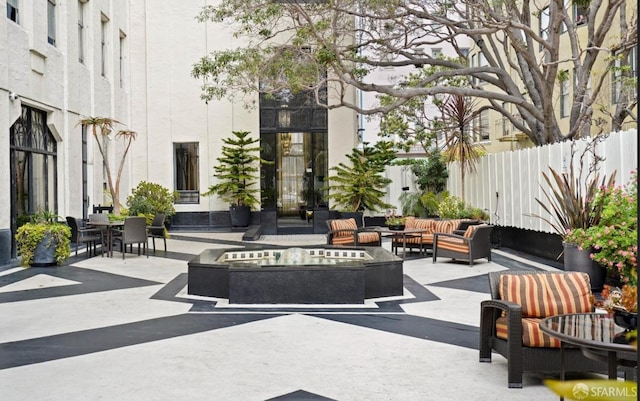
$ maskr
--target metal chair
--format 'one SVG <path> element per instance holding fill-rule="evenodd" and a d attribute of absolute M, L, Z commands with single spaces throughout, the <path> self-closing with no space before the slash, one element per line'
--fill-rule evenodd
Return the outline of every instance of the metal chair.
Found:
<path fill-rule="evenodd" d="M 148 257 L 147 248 L 147 232 L 146 219 L 143 217 L 129 217 L 125 219 L 123 229 L 115 231 L 113 242 L 119 242 L 123 260 L 125 257 L 126 246 L 131 244 L 131 252 L 133 252 L 133 244 L 138 244 L 138 255 L 140 255 L 140 245 L 142 244 L 144 254 Z"/>
<path fill-rule="evenodd" d="M 155 243 L 155 238 L 162 238 L 164 242 L 164 250 L 166 254 L 167 248 L 166 242 L 165 227 L 164 223 L 165 221 L 165 215 L 160 213 L 155 215 L 151 225 L 147 226 L 148 236 L 152 239 L 153 249 L 154 255 L 156 250 Z"/>
<path fill-rule="evenodd" d="M 83 227 L 79 224 L 79 220 L 71 216 L 67 216 L 66 219 L 68 225 L 71 229 L 71 243 L 75 243 L 75 254 L 77 257 L 79 245 L 83 243 L 86 244 L 87 250 L 87 257 L 91 256 L 91 252 L 93 248 L 93 256 L 96 256 L 96 247 L 98 240 L 102 247 L 104 238 L 103 230 Z M 102 257 L 104 253 L 104 248 L 102 248 L 103 252 L 101 252 Z"/>

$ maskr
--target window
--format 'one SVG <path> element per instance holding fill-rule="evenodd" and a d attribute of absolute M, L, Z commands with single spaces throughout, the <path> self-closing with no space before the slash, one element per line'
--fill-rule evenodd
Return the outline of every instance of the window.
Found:
<path fill-rule="evenodd" d="M 107 44 L 108 30 L 107 32 L 108 27 L 108 23 L 109 19 L 103 14 L 101 16 L 101 75 L 106 78 L 107 74 L 107 59 L 108 53 L 107 49 L 108 43 Z"/>
<path fill-rule="evenodd" d="M 471 134 L 473 135 L 473 139 L 477 142 L 484 141 L 488 141 L 490 138 L 489 131 L 489 127 L 488 110 L 484 110 L 475 116 L 471 124 Z"/>
<path fill-rule="evenodd" d="M 432 48 L 432 57 L 435 58 L 441 58 L 442 56 L 442 49 L 440 48 Z"/>
<path fill-rule="evenodd" d="M 539 31 L 540 38 L 544 41 L 548 41 L 549 37 L 550 15 L 550 11 L 549 7 L 545 7 L 547 8 L 542 9 L 540 14 Z"/>
<path fill-rule="evenodd" d="M 39 210 L 57 211 L 57 143 L 47 125 L 47 117 L 46 112 L 22 105 L 22 114 L 10 128 L 10 151 L 11 201 L 11 210 L 12 216 L 19 220 Z"/>
<path fill-rule="evenodd" d="M 466 59 L 469 55 L 469 48 L 460 48 L 459 51 L 461 56 Z"/>
<path fill-rule="evenodd" d="M 120 89 L 125 87 L 125 46 L 126 34 L 121 31 L 120 30 L 119 51 L 119 77 Z"/>
<path fill-rule="evenodd" d="M 620 57 L 617 58 L 614 65 L 611 70 L 611 100 L 612 104 L 625 103 L 634 99 L 637 98 L 637 61 L 636 57 L 637 52 L 637 48 L 632 48 L 627 59 L 627 63 L 622 64 Z"/>
<path fill-rule="evenodd" d="M 570 109 L 569 96 L 569 77 L 568 79 L 569 70 L 562 71 L 566 77 L 566 79 L 563 79 L 560 83 L 560 118 L 564 118 L 569 116 Z"/>
<path fill-rule="evenodd" d="M 78 1 L 78 59 L 80 63 L 84 63 L 85 51 L 85 30 L 84 21 L 85 11 L 85 7 L 86 1 Z"/>
<path fill-rule="evenodd" d="M 584 25 L 587 23 L 588 19 L 588 10 L 587 6 L 574 4 L 574 21 L 577 27 L 578 26 Z"/>
<path fill-rule="evenodd" d="M 174 143 L 174 174 L 175 188 L 179 195 L 179 199 L 175 203 L 188 204 L 195 204 L 199 203 L 199 166 L 198 143 L 195 142 L 191 143 Z"/>
<path fill-rule="evenodd" d="M 7 18 L 15 22 L 15 23 L 19 23 L 18 12 L 18 1 L 20 0 L 7 0 Z"/>
<path fill-rule="evenodd" d="M 48 34 L 48 43 L 55 46 L 56 40 L 56 5 L 55 0 L 48 0 L 47 7 Z"/>

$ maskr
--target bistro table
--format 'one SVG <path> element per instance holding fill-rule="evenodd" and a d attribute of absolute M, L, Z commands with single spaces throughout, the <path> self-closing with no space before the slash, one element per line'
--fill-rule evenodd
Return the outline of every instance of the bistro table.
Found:
<path fill-rule="evenodd" d="M 398 239 L 402 239 L 403 249 L 403 258 L 407 257 L 406 256 L 406 239 L 412 237 L 421 237 L 423 233 L 427 233 L 427 229 L 417 228 L 406 228 L 403 230 L 392 230 L 387 227 L 377 226 L 373 227 L 366 227 L 367 230 L 371 230 L 380 233 L 381 237 L 388 237 L 392 238 L 392 241 Z M 423 246 L 421 241 L 419 241 L 419 247 L 421 256 L 423 252 Z M 397 254 L 397 246 L 396 248 L 396 256 Z"/>
<path fill-rule="evenodd" d="M 98 228 L 105 228 L 105 235 L 107 247 L 107 253 L 109 257 L 113 257 L 113 228 L 122 227 L 124 226 L 124 220 L 116 220 L 114 221 L 93 221 L 87 222 L 87 226 L 90 226 Z"/>
<path fill-rule="evenodd" d="M 561 377 L 564 381 L 564 361 L 563 350 L 566 343 L 581 348 L 584 355 L 590 358 L 607 362 L 608 366 L 608 375 L 610 379 L 617 379 L 617 366 L 632 367 L 637 365 L 637 353 L 634 347 L 621 341 L 626 333 L 624 328 L 616 325 L 612 316 L 604 313 L 583 313 L 579 314 L 568 314 L 549 317 L 542 320 L 539 325 L 543 332 L 561 341 Z"/>

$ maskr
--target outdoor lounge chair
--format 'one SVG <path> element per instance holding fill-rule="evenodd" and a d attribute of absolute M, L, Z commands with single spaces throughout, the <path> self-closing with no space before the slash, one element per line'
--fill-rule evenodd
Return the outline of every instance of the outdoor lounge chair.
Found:
<path fill-rule="evenodd" d="M 334 245 L 368 246 L 381 246 L 381 235 L 379 232 L 371 231 L 366 231 L 362 228 L 358 228 L 354 218 L 350 218 L 346 219 L 331 219 L 326 221 L 329 230 L 327 234 L 327 244 Z"/>
<path fill-rule="evenodd" d="M 493 350 L 507 359 L 508 381 L 508 388 L 522 388 L 523 372 L 561 372 L 560 341 L 543 333 L 538 326 L 539 321 L 546 317 L 544 312 L 551 310 L 558 312 L 554 314 L 592 312 L 589 276 L 585 273 L 575 272 L 504 271 L 489 273 L 489 284 L 492 299 L 481 302 L 480 337 L 480 345 L 479 358 L 480 362 L 491 362 Z M 567 372 L 581 371 L 607 373 L 607 364 L 587 358 L 579 348 L 564 347 L 564 365 Z M 532 304 L 542 300 L 547 303 L 532 309 Z M 515 296 L 520 297 L 521 304 L 510 301 Z M 557 290 L 560 285 L 564 291 Z M 571 285 L 561 285 L 569 282 Z"/>
<path fill-rule="evenodd" d="M 469 265 L 473 265 L 475 259 L 482 258 L 486 258 L 491 261 L 490 234 L 493 226 L 485 224 L 468 226 L 464 234 L 434 233 L 433 256 L 433 262 L 435 263 L 438 256 L 443 257 L 449 257 L 454 259 L 463 259 L 469 261 Z"/>

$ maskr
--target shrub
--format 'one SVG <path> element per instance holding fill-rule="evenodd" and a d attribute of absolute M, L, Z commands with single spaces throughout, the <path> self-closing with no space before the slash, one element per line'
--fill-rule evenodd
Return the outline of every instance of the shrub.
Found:
<path fill-rule="evenodd" d="M 141 181 L 133 191 L 131 195 L 127 198 L 128 214 L 132 216 L 136 216 L 141 215 L 145 216 L 150 215 L 152 216 L 158 213 L 163 213 L 167 219 L 176 213 L 173 205 L 178 196 L 175 192 L 171 192 L 166 188 L 158 184 L 149 182 Z"/>

